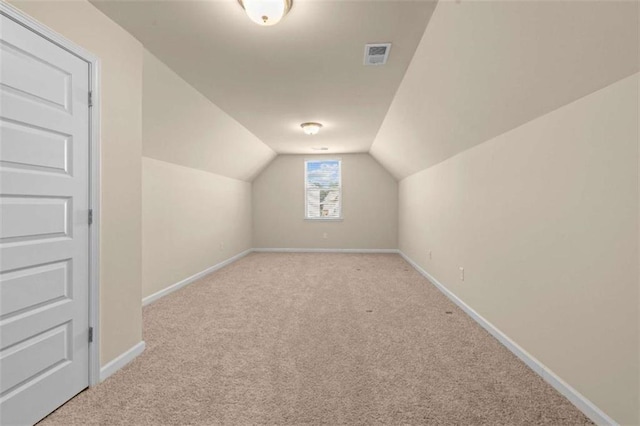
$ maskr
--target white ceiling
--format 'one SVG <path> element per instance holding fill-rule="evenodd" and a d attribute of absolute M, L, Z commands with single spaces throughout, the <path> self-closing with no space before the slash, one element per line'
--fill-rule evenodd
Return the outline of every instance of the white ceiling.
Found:
<path fill-rule="evenodd" d="M 313 153 L 312 147 L 329 147 L 329 153 L 365 152 L 369 150 L 435 7 L 435 1 L 330 1 L 296 0 L 290 13 L 281 23 L 272 27 L 261 27 L 251 22 L 235 0 L 189 1 L 93 1 L 94 5 L 141 41 L 145 47 L 204 95 L 239 122 L 278 153 Z M 370 42 L 393 42 L 387 66 L 363 67 L 364 44 Z M 319 135 L 309 136 L 303 134 L 298 125 L 307 121 L 319 121 L 325 126 Z"/>
<path fill-rule="evenodd" d="M 639 2 L 632 1 L 463 1 L 440 2 L 432 16 L 426 31 L 371 150 L 372 154 L 399 179 L 435 164 L 639 71 Z"/>

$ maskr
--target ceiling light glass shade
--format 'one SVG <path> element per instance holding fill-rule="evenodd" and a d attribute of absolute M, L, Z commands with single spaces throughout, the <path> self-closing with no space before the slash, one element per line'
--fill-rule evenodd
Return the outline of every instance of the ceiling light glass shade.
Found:
<path fill-rule="evenodd" d="M 256 23 L 262 26 L 269 26 L 277 24 L 289 11 L 292 5 L 292 0 L 237 0 L 244 9 L 249 18 Z"/>
<path fill-rule="evenodd" d="M 305 123 L 301 123 L 301 127 L 306 135 L 314 135 L 318 133 L 323 126 L 319 123 L 313 122 L 309 122 Z"/>

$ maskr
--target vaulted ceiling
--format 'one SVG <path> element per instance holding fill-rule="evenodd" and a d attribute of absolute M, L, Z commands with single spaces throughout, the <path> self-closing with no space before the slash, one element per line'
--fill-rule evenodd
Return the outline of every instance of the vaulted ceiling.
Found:
<path fill-rule="evenodd" d="M 440 2 L 437 7 L 371 150 L 372 154 L 399 179 L 428 167 L 635 73 L 639 70 L 638 1 L 469 1 L 457 2 Z"/>
<path fill-rule="evenodd" d="M 186 1 L 93 1 L 94 5 L 141 41 L 147 49 L 220 108 L 234 118 L 278 153 L 314 153 L 312 147 L 327 147 L 329 153 L 346 152 L 365 152 L 369 150 L 425 29 L 436 3 L 432 1 L 330 1 L 294 0 L 292 9 L 282 22 L 272 27 L 261 27 L 250 21 L 236 0 Z M 388 63 L 383 66 L 363 66 L 364 44 L 371 42 L 393 42 Z M 300 123 L 319 120 L 325 126 L 320 134 L 312 137 L 302 134 Z"/>
<path fill-rule="evenodd" d="M 639 8 L 637 1 L 591 1 L 569 0 L 547 1 L 508 0 L 502 1 L 463 0 L 419 1 L 379 0 L 295 0 L 291 13 L 275 27 L 259 27 L 250 21 L 235 0 L 185 1 L 160 1 L 154 0 L 112 1 L 91 0 L 94 5 L 140 40 L 149 50 L 206 97 L 278 153 L 314 153 L 313 147 L 329 147 L 329 153 L 369 152 L 399 179 L 422 170 L 639 71 Z M 363 49 L 366 42 L 393 42 L 389 64 L 381 67 L 363 67 Z M 302 134 L 299 123 L 318 120 L 326 125 L 320 135 L 309 137 Z"/>

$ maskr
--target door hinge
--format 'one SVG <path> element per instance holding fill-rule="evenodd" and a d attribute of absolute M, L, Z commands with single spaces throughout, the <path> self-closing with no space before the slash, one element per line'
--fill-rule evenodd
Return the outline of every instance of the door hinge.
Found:
<path fill-rule="evenodd" d="M 88 212 L 88 224 L 91 225 L 93 224 L 93 209 L 89 209 Z"/>
<path fill-rule="evenodd" d="M 93 327 L 89 327 L 88 333 L 88 337 L 89 343 L 92 343 L 94 339 L 94 329 Z"/>
<path fill-rule="evenodd" d="M 92 92 L 90 90 L 88 93 L 88 106 L 91 107 L 93 106 Z"/>

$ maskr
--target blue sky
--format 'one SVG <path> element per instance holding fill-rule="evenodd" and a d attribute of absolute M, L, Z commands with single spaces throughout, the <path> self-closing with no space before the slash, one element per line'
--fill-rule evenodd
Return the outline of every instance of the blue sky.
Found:
<path fill-rule="evenodd" d="M 309 184 L 318 184 L 325 187 L 338 185 L 339 181 L 339 161 L 335 160 L 329 160 L 327 161 L 307 162 L 307 178 Z"/>

